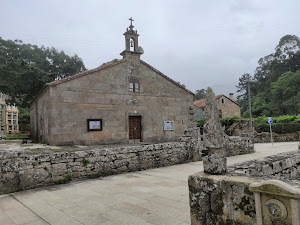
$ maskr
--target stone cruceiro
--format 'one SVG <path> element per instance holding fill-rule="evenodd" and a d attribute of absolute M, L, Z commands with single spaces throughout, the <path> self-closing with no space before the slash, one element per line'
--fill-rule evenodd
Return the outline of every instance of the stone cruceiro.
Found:
<path fill-rule="evenodd" d="M 208 156 L 204 157 L 203 160 L 204 172 L 211 174 L 225 174 L 227 170 L 227 163 L 225 147 L 225 142 L 224 133 L 219 120 L 214 91 L 209 87 L 207 90 L 206 105 L 204 115 L 204 135 L 203 139 L 205 145 L 208 150 Z"/>

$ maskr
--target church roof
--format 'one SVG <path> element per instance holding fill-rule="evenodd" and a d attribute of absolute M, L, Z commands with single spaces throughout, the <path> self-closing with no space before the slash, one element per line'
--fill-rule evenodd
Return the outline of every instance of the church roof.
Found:
<path fill-rule="evenodd" d="M 117 65 L 125 61 L 127 59 L 123 58 L 125 59 L 118 60 L 114 60 L 108 63 L 102 65 L 94 69 L 84 71 L 74 75 L 65 78 L 59 79 L 61 80 L 56 80 L 52 82 L 46 84 L 46 86 L 53 86 L 71 80 L 87 75 L 101 70 L 110 67 Z M 186 88 L 178 82 L 175 81 L 169 77 L 153 67 L 147 63 L 141 60 L 139 61 L 144 65 L 148 67 L 165 78 L 179 87 L 183 89 L 189 93 L 193 95 L 194 95 L 194 93 Z"/>
<path fill-rule="evenodd" d="M 108 63 L 102 65 L 94 69 L 84 71 L 74 75 L 70 76 L 57 80 L 54 81 L 46 84 L 48 86 L 52 86 L 71 80 L 76 79 L 76 78 L 84 76 L 101 70 L 106 68 L 114 66 L 121 63 L 125 61 L 125 59 L 120 59 L 122 60 L 114 60 Z"/>
<path fill-rule="evenodd" d="M 165 78 L 179 87 L 183 89 L 189 93 L 193 95 L 196 95 L 193 92 L 187 89 L 182 85 L 178 82 L 175 81 L 169 77 L 153 67 L 147 63 L 141 60 L 140 61 L 140 62 L 151 69 Z"/>
<path fill-rule="evenodd" d="M 199 99 L 201 100 L 197 100 L 193 102 L 193 105 L 201 108 L 205 108 L 206 104 L 206 99 Z M 215 96 L 215 98 L 216 100 L 223 96 L 224 97 L 225 97 L 232 102 L 239 106 L 236 102 L 232 100 L 223 94 L 222 94 Z"/>
<path fill-rule="evenodd" d="M 31 102 L 31 103 L 44 91 L 46 87 L 50 86 L 54 86 L 71 80 L 84 76 L 91 74 L 95 72 L 100 71 L 107 68 L 117 65 L 126 61 L 126 58 L 122 58 L 124 59 L 117 60 L 113 60 L 94 69 L 84 71 L 71 76 L 66 77 L 49 83 L 46 83 L 44 87 L 40 90 Z M 187 89 L 182 85 L 178 82 L 175 81 L 169 77 L 153 67 L 147 63 L 141 60 L 140 61 L 141 63 L 149 68 L 162 76 L 179 87 L 183 89 L 189 93 L 193 95 L 195 95 L 193 92 Z"/>

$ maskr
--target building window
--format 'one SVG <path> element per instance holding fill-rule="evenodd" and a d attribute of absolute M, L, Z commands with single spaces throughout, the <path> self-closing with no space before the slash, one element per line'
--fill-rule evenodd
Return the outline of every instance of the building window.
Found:
<path fill-rule="evenodd" d="M 102 131 L 102 119 L 88 119 L 87 121 L 87 125 L 88 131 Z"/>
<path fill-rule="evenodd" d="M 222 97 L 221 102 L 222 100 L 222 104 L 224 104 L 224 99 Z"/>
<path fill-rule="evenodd" d="M 136 79 L 130 79 L 129 82 L 129 91 L 132 92 L 139 92 L 139 81 Z"/>
<path fill-rule="evenodd" d="M 174 130 L 175 129 L 174 122 L 175 121 L 164 121 L 164 130 Z"/>

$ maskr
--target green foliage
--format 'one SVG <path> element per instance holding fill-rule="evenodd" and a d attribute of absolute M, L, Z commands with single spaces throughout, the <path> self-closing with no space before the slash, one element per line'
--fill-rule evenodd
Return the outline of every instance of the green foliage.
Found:
<path fill-rule="evenodd" d="M 298 115 L 287 115 L 276 117 L 272 117 L 273 123 L 273 124 L 280 123 L 300 123 L 300 114 Z M 253 118 L 253 120 L 257 125 L 261 125 L 268 124 L 268 117 L 264 116 L 261 117 Z"/>
<path fill-rule="evenodd" d="M 196 90 L 195 97 L 194 95 L 194 100 L 196 100 L 205 99 L 206 97 L 206 90 L 204 89 L 200 89 L 202 90 Z"/>
<path fill-rule="evenodd" d="M 65 175 L 63 179 L 60 179 L 55 182 L 57 184 L 65 184 L 70 182 L 71 180 L 72 182 L 72 175 L 70 174 L 66 174 L 68 175 Z"/>
<path fill-rule="evenodd" d="M 19 108 L 19 113 L 18 117 L 19 123 L 19 129 L 20 133 L 30 133 L 30 109 L 28 108 Z"/>
<path fill-rule="evenodd" d="M 272 125 L 272 131 L 280 134 L 291 133 L 295 132 L 300 131 L 300 114 L 296 115 L 287 115 L 276 117 L 272 117 L 273 122 Z M 263 116 L 259 117 L 253 118 L 254 123 L 257 125 L 257 131 L 260 132 L 269 132 L 270 130 L 268 122 L 268 117 L 266 116 Z M 232 124 L 241 120 L 249 120 L 249 118 L 246 118 L 234 116 L 235 117 L 225 118 L 220 120 L 222 126 L 225 126 L 225 133 L 232 125 Z M 196 122 L 198 127 L 203 127 L 204 123 L 204 119 L 200 119 L 202 120 L 198 120 L 194 121 Z"/>
<path fill-rule="evenodd" d="M 198 127 L 203 127 L 204 123 L 204 119 L 199 119 L 201 120 L 195 120 L 197 128 Z"/>
<path fill-rule="evenodd" d="M 225 131 L 235 122 L 240 120 L 244 118 L 242 118 L 237 116 L 235 116 L 228 118 L 224 118 L 220 120 L 222 126 L 225 126 Z M 199 119 L 201 120 L 197 120 L 195 121 L 198 127 L 203 127 L 204 123 L 204 119 Z"/>
<path fill-rule="evenodd" d="M 276 124 L 272 124 L 272 132 L 280 134 L 294 133 L 295 132 L 300 131 L 300 123 L 274 123 Z M 270 132 L 270 128 L 268 124 L 262 124 L 258 126 L 258 132 Z"/>
<path fill-rule="evenodd" d="M 46 83 L 53 81 L 57 79 L 66 77 L 85 70 L 83 62 L 76 54 L 71 57 L 67 55 L 62 51 L 52 48 L 39 47 L 35 45 L 25 44 L 20 40 L 5 40 L 0 37 L 0 92 L 3 92 L 9 96 L 8 103 L 16 103 L 17 105 L 25 108 L 28 107 L 31 100 Z"/>
<path fill-rule="evenodd" d="M 286 35 L 280 39 L 279 44 L 275 47 L 275 52 L 263 57 L 258 61 L 258 65 L 253 76 L 246 74 L 242 75 L 237 86 L 237 90 L 240 94 L 238 97 L 237 103 L 241 106 L 243 117 L 249 116 L 248 101 L 247 78 L 255 79 L 256 83 L 251 83 L 252 112 L 253 116 L 266 116 L 268 115 L 277 116 L 285 114 L 296 114 L 300 113 L 300 93 L 299 89 L 300 83 L 300 39 L 294 35 Z"/>
<path fill-rule="evenodd" d="M 224 118 L 220 120 L 222 126 L 225 126 L 225 130 L 226 132 L 228 128 L 235 122 L 243 118 L 237 116 L 233 116 L 233 117 Z"/>
<path fill-rule="evenodd" d="M 7 140 L 11 140 L 24 139 L 28 139 L 30 138 L 29 134 L 7 134 L 5 138 Z"/>
<path fill-rule="evenodd" d="M 91 162 L 88 160 L 84 159 L 82 162 L 84 167 L 85 167 Z"/>
<path fill-rule="evenodd" d="M 277 101 L 277 103 L 278 109 L 281 114 L 285 114 L 289 113 L 294 114 L 300 113 L 300 71 L 296 71 L 298 72 L 287 72 L 281 75 L 277 81 L 272 83 L 271 86 L 271 93 L 272 99 Z"/>

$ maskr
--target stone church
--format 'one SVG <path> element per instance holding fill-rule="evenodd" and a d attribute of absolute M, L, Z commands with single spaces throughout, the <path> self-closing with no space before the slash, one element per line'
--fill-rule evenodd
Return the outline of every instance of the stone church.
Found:
<path fill-rule="evenodd" d="M 87 145 L 138 142 L 157 142 L 174 141 L 183 134 L 189 123 L 189 111 L 193 103 L 194 94 L 178 83 L 140 59 L 144 51 L 138 44 L 139 35 L 132 24 L 132 18 L 131 23 L 124 34 L 125 38 L 125 50 L 120 54 L 124 57 L 119 60 L 115 60 L 94 69 L 85 71 L 66 78 L 47 83 L 31 103 L 30 111 L 31 119 L 31 131 L 33 138 L 37 141 L 44 141 L 51 145 L 63 145 L 82 144 Z"/>

